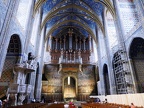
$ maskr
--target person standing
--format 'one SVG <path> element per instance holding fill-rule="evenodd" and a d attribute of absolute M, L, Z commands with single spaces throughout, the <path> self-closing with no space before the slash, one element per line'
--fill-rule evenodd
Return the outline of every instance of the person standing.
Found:
<path fill-rule="evenodd" d="M 134 104 L 132 102 L 131 104 L 131 108 L 136 108 Z"/>

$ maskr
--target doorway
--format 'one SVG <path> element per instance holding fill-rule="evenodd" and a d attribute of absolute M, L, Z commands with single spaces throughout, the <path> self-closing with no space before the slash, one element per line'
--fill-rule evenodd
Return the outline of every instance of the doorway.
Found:
<path fill-rule="evenodd" d="M 132 62 L 131 61 L 134 70 L 133 74 L 135 78 L 136 82 L 137 90 L 138 93 L 144 93 L 144 68 L 143 70 L 144 62 L 144 39 L 140 38 L 134 38 L 131 44 L 130 49 L 130 58 Z"/>
<path fill-rule="evenodd" d="M 76 84 L 76 79 L 75 78 L 71 76 L 66 76 L 68 77 L 64 78 L 63 91 L 63 95 L 65 100 L 68 101 L 75 100 L 77 95 L 77 91 L 76 93 L 77 89 Z"/>
<path fill-rule="evenodd" d="M 103 69 L 104 79 L 105 91 L 105 95 L 110 95 L 110 88 L 109 79 L 108 68 L 106 64 L 105 63 Z"/>

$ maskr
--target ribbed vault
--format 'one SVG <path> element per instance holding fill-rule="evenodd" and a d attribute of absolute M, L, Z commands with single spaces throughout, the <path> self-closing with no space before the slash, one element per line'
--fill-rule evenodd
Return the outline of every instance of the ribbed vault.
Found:
<path fill-rule="evenodd" d="M 37 0 L 37 2 L 35 4 L 34 13 L 35 15 L 40 8 L 42 13 L 41 29 L 44 29 L 42 28 L 46 27 L 47 33 L 45 37 L 45 41 L 47 41 L 49 36 L 53 36 L 55 37 L 64 35 L 66 33 L 66 29 L 71 28 L 73 28 L 77 34 L 83 37 L 88 37 L 86 36 L 91 35 L 95 42 L 96 42 L 95 30 L 97 30 L 97 28 L 100 28 L 104 35 L 105 31 L 103 25 L 103 16 L 104 8 L 106 8 L 110 11 L 114 18 L 115 18 L 115 13 L 111 2 L 109 1 L 111 0 Z"/>

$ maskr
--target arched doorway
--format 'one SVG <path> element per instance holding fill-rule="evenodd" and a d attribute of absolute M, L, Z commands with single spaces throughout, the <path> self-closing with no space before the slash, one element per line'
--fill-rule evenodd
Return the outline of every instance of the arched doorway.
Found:
<path fill-rule="evenodd" d="M 8 48 L 7 47 L 7 52 L 6 57 L 3 68 L 2 75 L 0 81 L 1 85 L 0 86 L 0 95 L 2 98 L 2 95 L 5 95 L 8 87 L 9 85 L 9 83 L 13 83 L 14 81 L 13 68 L 15 64 L 20 62 L 21 52 L 21 44 L 20 39 L 18 35 L 15 34 L 11 36 Z"/>
<path fill-rule="evenodd" d="M 144 68 L 143 70 L 144 62 L 144 39 L 140 38 L 134 38 L 132 42 L 130 47 L 130 51 L 129 55 L 131 60 L 132 60 L 132 64 L 133 66 L 134 72 L 133 74 L 136 80 L 137 91 L 140 93 L 144 93 Z"/>
<path fill-rule="evenodd" d="M 64 87 L 63 92 L 64 100 L 65 98 L 67 102 L 68 101 L 71 100 L 76 99 L 77 94 L 76 90 L 77 92 L 76 87 L 76 82 L 75 78 L 71 76 L 67 76 L 64 80 L 64 82 L 63 89 Z"/>
<path fill-rule="evenodd" d="M 103 69 L 104 79 L 105 91 L 105 95 L 110 95 L 110 87 L 109 80 L 108 69 L 106 64 L 105 63 Z"/>

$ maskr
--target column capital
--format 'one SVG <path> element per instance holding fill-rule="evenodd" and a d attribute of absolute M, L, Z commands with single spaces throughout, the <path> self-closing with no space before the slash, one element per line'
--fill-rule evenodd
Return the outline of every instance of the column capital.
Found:
<path fill-rule="evenodd" d="M 60 38 L 60 43 L 62 43 L 62 40 Z"/>
<path fill-rule="evenodd" d="M 50 35 L 49 38 L 52 39 L 54 37 Z"/>
<path fill-rule="evenodd" d="M 55 38 L 56 42 L 58 41 L 58 38 Z"/>
<path fill-rule="evenodd" d="M 91 40 L 91 36 L 89 34 L 88 39 Z"/>
<path fill-rule="evenodd" d="M 86 41 L 86 37 L 85 38 L 84 36 L 83 41 Z"/>
<path fill-rule="evenodd" d="M 73 31 L 73 29 L 69 29 L 68 33 L 70 37 L 71 35 L 72 37 Z"/>

